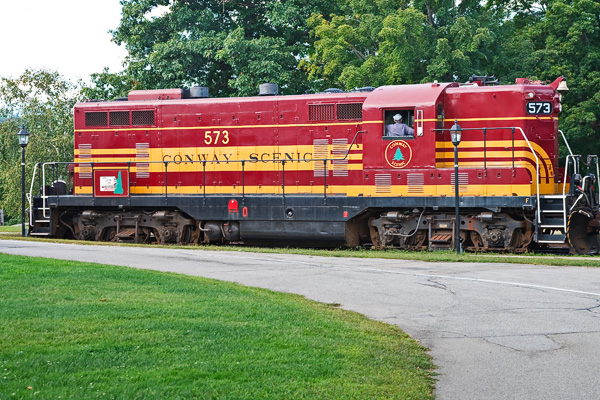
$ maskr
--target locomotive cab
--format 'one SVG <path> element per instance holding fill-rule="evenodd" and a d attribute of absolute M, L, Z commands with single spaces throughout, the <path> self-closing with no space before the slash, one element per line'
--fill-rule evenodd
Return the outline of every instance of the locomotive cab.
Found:
<path fill-rule="evenodd" d="M 396 137 L 402 137 L 408 139 L 413 139 L 415 135 L 414 127 L 415 123 L 414 109 L 392 109 L 384 112 L 384 122 L 385 128 L 383 134 L 384 138 L 390 140 Z M 402 127 L 403 129 L 394 131 L 396 126 Z"/>

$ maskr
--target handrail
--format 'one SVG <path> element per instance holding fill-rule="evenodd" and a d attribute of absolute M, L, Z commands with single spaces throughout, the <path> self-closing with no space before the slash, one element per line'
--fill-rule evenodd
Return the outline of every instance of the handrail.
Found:
<path fill-rule="evenodd" d="M 365 131 L 360 130 L 358 131 L 357 131 L 346 153 L 342 159 L 334 159 L 337 160 L 346 160 L 357 138 L 359 133 L 364 133 L 368 131 Z M 334 160 L 333 158 L 332 161 Z"/>
<path fill-rule="evenodd" d="M 565 135 L 562 130 L 558 130 L 561 135 L 566 146 L 569 152 L 569 156 L 567 157 L 563 179 L 563 193 L 562 197 L 563 201 L 563 207 L 564 213 L 563 211 L 564 228 L 566 233 L 567 225 L 567 217 L 566 194 L 566 185 L 568 174 L 568 169 L 569 157 L 574 157 L 573 153 L 570 147 L 567 139 Z M 573 167 L 576 167 L 575 162 Z"/>
<path fill-rule="evenodd" d="M 33 223 L 33 205 L 32 201 L 33 197 L 33 191 L 35 179 L 37 172 L 38 167 L 40 164 L 39 162 L 35 164 L 34 169 L 32 176 L 30 188 L 30 191 L 26 196 L 28 200 L 29 206 L 29 226 L 31 227 Z"/>
<path fill-rule="evenodd" d="M 537 218 L 538 224 L 541 223 L 541 215 L 540 196 L 539 183 L 540 179 L 539 172 L 539 159 L 537 155 L 526 136 L 522 128 L 516 127 L 521 133 L 536 160 L 536 188 Z M 514 144 L 513 147 L 514 150 Z"/>
<path fill-rule="evenodd" d="M 42 189 L 43 207 L 46 208 L 45 202 L 48 196 L 46 192 L 45 184 L 46 178 L 46 165 L 52 165 L 55 167 L 62 164 L 83 165 L 91 166 L 93 180 L 93 174 L 94 166 L 101 166 L 106 165 L 117 166 L 121 164 L 128 166 L 129 171 L 131 164 L 135 165 L 143 161 L 111 161 L 90 163 L 88 159 L 85 162 L 61 162 L 43 163 L 42 170 Z M 513 145 L 513 169 L 514 167 L 514 130 L 518 129 L 521 133 L 536 161 L 536 186 L 539 206 L 539 185 L 540 187 L 539 167 L 540 161 L 530 142 L 523 131 L 520 127 L 484 127 L 482 128 L 466 128 L 462 130 L 483 130 L 485 135 L 490 130 L 510 129 L 513 133 L 512 137 Z M 329 162 L 342 161 L 346 160 L 355 144 L 359 134 L 366 131 L 357 130 L 343 157 L 329 158 L 310 158 L 302 159 L 301 162 L 312 163 L 323 162 L 324 180 L 324 196 L 327 197 L 327 174 L 328 170 L 327 166 Z M 216 164 L 223 162 L 218 160 L 188 160 L 184 161 L 163 160 L 161 161 L 150 161 L 144 160 L 143 164 L 156 164 L 160 163 L 165 165 L 165 185 L 168 186 L 167 177 L 169 164 L 192 163 L 190 164 L 202 163 L 203 187 L 203 197 L 206 197 L 206 163 Z M 226 163 L 242 163 L 242 196 L 245 197 L 245 183 L 246 163 L 257 163 L 258 161 L 254 159 L 245 159 L 241 160 L 227 160 Z M 268 159 L 259 161 L 262 162 L 281 163 L 283 169 L 288 159 Z M 285 197 L 285 181 L 282 179 L 283 193 Z M 30 197 L 32 197 L 34 183 L 32 179 L 32 187 Z M 165 196 L 168 196 L 168 187 L 165 188 Z"/>
<path fill-rule="evenodd" d="M 570 160 L 572 160 L 573 166 L 574 171 L 573 172 L 574 174 L 578 173 L 578 167 L 577 158 L 581 156 L 577 155 L 574 155 L 570 154 L 572 155 L 567 155 L 566 159 L 565 170 L 565 176 L 563 180 L 563 190 L 562 192 L 564 197 L 566 194 L 566 188 L 568 173 L 569 166 L 570 164 Z"/>
<path fill-rule="evenodd" d="M 567 228 L 567 215 L 566 194 L 566 189 L 569 166 L 572 162 L 573 166 L 574 174 L 579 172 L 579 165 L 578 161 L 579 155 L 573 155 L 572 153 L 569 155 L 567 155 L 564 174 L 563 183 L 562 197 L 563 201 L 563 221 L 565 232 Z"/>
<path fill-rule="evenodd" d="M 58 164 L 64 164 L 59 162 L 48 162 L 42 164 L 42 214 L 44 218 L 50 218 L 47 214 L 48 207 L 46 207 L 46 201 L 48 197 L 46 193 L 46 165 L 52 165 L 55 169 Z M 65 162 L 64 163 L 65 164 L 70 164 L 66 162 Z M 33 182 L 32 180 L 32 184 L 33 186 Z"/>
<path fill-rule="evenodd" d="M 570 155 L 573 156 L 573 152 L 572 152 L 568 142 L 565 135 L 564 134 L 562 130 L 558 130 L 562 137 L 568 150 Z"/>
<path fill-rule="evenodd" d="M 72 164 L 69 162 L 55 162 L 39 163 L 38 161 L 35 165 L 31 181 L 30 190 L 29 194 L 26 194 L 27 199 L 28 197 L 30 214 L 29 216 L 30 224 L 33 224 L 33 203 L 32 203 L 35 178 L 37 173 L 37 170 L 40 164 L 42 165 L 41 180 L 42 196 L 41 194 L 42 202 L 42 215 L 45 219 L 50 217 L 46 213 L 48 209 L 46 206 L 46 199 L 49 197 L 46 193 L 46 188 L 45 181 L 46 183 L 45 169 L 46 165 L 51 165 L 55 166 L 61 164 Z"/>
<path fill-rule="evenodd" d="M 91 166 L 93 181 L 93 173 L 96 167 L 110 166 L 116 168 L 120 168 L 120 166 L 127 167 L 130 172 L 131 164 L 135 165 L 139 163 L 150 164 L 161 164 L 165 166 L 165 191 L 164 195 L 168 197 L 168 181 L 167 176 L 169 164 L 202 164 L 202 170 L 195 171 L 202 173 L 203 196 L 206 197 L 206 163 L 219 164 L 224 162 L 217 160 L 197 160 L 175 161 L 170 160 L 160 161 L 116 161 L 94 162 L 90 163 L 87 159 L 85 162 L 52 162 L 42 163 L 41 173 L 42 177 L 42 190 L 43 208 L 46 208 L 45 200 L 50 196 L 46 193 L 46 166 L 50 165 L 54 167 L 61 165 L 72 165 L 77 166 L 82 165 Z M 229 160 L 225 163 L 241 163 L 242 167 L 242 195 L 245 196 L 245 176 L 247 163 L 281 163 L 285 169 L 285 164 L 290 160 L 286 159 L 266 159 L 258 161 L 251 159 L 244 159 L 242 160 Z M 347 159 L 349 153 L 349 149 L 342 158 L 306 158 L 299 161 L 305 163 L 323 162 L 323 167 L 325 176 L 329 170 L 327 164 L 336 161 L 341 161 Z M 325 189 L 324 194 L 326 196 L 327 177 L 323 176 Z M 33 197 L 34 178 L 32 180 L 30 197 Z M 282 186 L 286 185 L 282 178 Z M 94 198 L 94 193 L 91 194 Z"/>

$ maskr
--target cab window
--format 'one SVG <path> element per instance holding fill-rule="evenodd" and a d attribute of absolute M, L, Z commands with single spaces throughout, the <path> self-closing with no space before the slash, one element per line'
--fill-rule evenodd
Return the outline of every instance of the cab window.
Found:
<path fill-rule="evenodd" d="M 384 119 L 385 125 L 383 134 L 384 138 L 394 138 L 401 137 L 407 139 L 411 139 L 415 137 L 414 128 L 414 110 L 397 110 L 386 110 Z"/>

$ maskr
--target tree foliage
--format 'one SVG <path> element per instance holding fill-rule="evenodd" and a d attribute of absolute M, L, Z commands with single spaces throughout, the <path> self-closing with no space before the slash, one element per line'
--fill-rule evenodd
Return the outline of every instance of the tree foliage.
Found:
<path fill-rule="evenodd" d="M 20 215 L 21 186 L 20 180 L 21 174 L 20 158 L 21 152 L 17 138 L 20 127 L 24 127 L 30 134 L 29 144 L 26 149 L 27 160 L 26 164 L 27 174 L 27 182 L 29 182 L 35 162 L 58 161 L 72 161 L 73 153 L 73 123 L 72 108 L 80 98 L 81 83 L 74 84 L 63 79 L 58 72 L 45 70 L 27 70 L 17 79 L 0 79 L 0 115 L 4 120 L 0 124 L 0 208 L 4 209 L 7 221 Z"/>
<path fill-rule="evenodd" d="M 301 66 L 307 70 L 310 79 L 319 81 L 321 89 L 332 86 L 350 89 L 355 87 L 418 82 L 426 72 L 423 62 L 424 50 L 431 48 L 432 30 L 425 22 L 427 17 L 413 8 L 390 10 L 388 2 L 378 7 L 366 3 L 361 5 L 352 3 L 350 8 L 354 14 L 335 15 L 328 19 L 322 15 L 314 15 L 308 20 L 315 38 L 314 50 L 309 59 L 301 62 Z"/>
<path fill-rule="evenodd" d="M 302 62 L 312 79 L 321 79 L 325 85 L 341 86 L 347 89 L 366 84 L 372 85 L 414 83 L 435 79 L 442 80 L 464 80 L 473 74 L 483 74 L 492 63 L 499 46 L 501 25 L 493 20 L 491 13 L 476 1 L 462 1 L 458 7 L 448 0 L 407 2 L 381 1 L 372 2 L 347 0 L 344 10 L 351 10 L 351 14 L 347 13 L 333 16 L 313 15 L 308 23 L 315 38 L 315 45 L 309 61 Z"/>
<path fill-rule="evenodd" d="M 543 54 L 546 59 L 547 68 L 538 72 L 541 79 L 551 79 L 562 74 L 568 79 L 570 91 L 565 97 L 565 111 L 561 128 L 567 131 L 574 148 L 584 154 L 600 150 L 600 2 L 591 0 L 557 1 L 551 3 L 544 19 L 533 27 L 532 32 L 540 40 L 545 39 L 545 50 Z"/>
<path fill-rule="evenodd" d="M 337 10 L 336 2 L 324 0 L 298 0 L 276 1 L 250 0 L 123 0 L 123 14 L 119 27 L 113 31 L 114 41 L 125 46 L 128 52 L 125 74 L 112 75 L 104 73 L 93 76 L 97 91 L 88 91 L 96 97 L 116 97 L 124 95 L 131 89 L 145 89 L 199 85 L 208 86 L 213 96 L 245 95 L 257 93 L 259 84 L 267 82 L 278 83 L 284 92 L 295 93 L 306 91 L 311 86 L 303 72 L 297 68 L 298 60 L 306 56 L 311 44 L 305 22 L 313 12 L 329 13 Z M 164 13 L 154 14 L 159 9 Z"/>

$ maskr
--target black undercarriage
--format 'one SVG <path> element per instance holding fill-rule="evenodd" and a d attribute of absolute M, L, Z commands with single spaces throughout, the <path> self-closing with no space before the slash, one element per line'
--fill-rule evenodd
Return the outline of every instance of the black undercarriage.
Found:
<path fill-rule="evenodd" d="M 170 244 L 219 244 L 234 243 L 304 247 L 370 246 L 378 249 L 395 248 L 413 250 L 455 249 L 455 197 L 395 197 L 297 196 L 254 195 L 237 196 L 209 195 L 204 196 L 190 195 L 107 197 L 51 195 L 45 201 L 39 197 L 34 199 L 32 235 L 68 238 L 83 240 Z M 573 228 L 568 236 L 557 225 L 545 224 L 543 218 L 537 219 L 536 196 L 498 197 L 460 197 L 460 246 L 467 251 L 520 252 L 549 249 L 568 250 L 574 253 L 595 254 L 599 252 L 597 221 L 596 216 L 579 212 L 573 218 Z M 544 204 L 551 212 L 559 202 L 545 199 Z"/>

